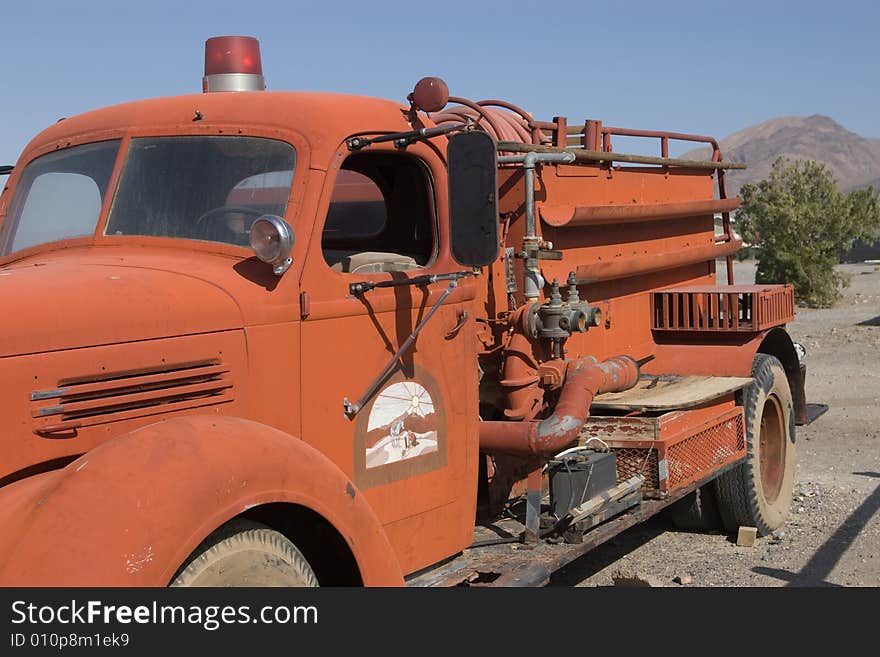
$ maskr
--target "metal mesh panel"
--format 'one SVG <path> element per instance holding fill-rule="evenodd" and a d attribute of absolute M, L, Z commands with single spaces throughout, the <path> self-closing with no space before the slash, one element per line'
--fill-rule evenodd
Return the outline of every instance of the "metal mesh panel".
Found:
<path fill-rule="evenodd" d="M 645 478 L 644 489 L 659 489 L 659 483 L 656 449 L 622 448 L 613 449 L 616 456 L 618 482 L 622 482 L 637 474 L 642 474 Z"/>
<path fill-rule="evenodd" d="M 704 430 L 673 445 L 667 450 L 667 461 L 669 472 L 668 490 L 673 490 L 702 477 L 708 472 L 718 466 L 730 461 L 744 453 L 745 443 L 741 414 Z"/>

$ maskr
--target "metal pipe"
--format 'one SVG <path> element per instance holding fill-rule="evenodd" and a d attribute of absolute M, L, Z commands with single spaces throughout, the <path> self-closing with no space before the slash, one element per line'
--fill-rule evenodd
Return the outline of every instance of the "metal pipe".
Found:
<path fill-rule="evenodd" d="M 526 520 L 523 538 L 524 543 L 534 543 L 538 541 L 540 537 L 540 523 L 542 488 L 542 468 L 540 464 L 537 464 L 528 475 L 527 480 L 526 505 Z"/>
<path fill-rule="evenodd" d="M 534 195 L 535 169 L 537 163 L 574 163 L 576 159 L 574 152 L 543 152 L 534 151 L 519 155 L 502 155 L 497 158 L 498 164 L 522 163 L 524 171 L 525 192 L 526 196 L 525 201 L 526 236 L 532 237 L 536 236 L 535 203 Z"/>
<path fill-rule="evenodd" d="M 651 164 L 663 166 L 673 166 L 686 168 L 712 170 L 737 169 L 746 169 L 746 163 L 705 161 L 624 154 L 611 152 L 604 152 L 584 150 L 570 150 L 515 142 L 499 141 L 496 148 L 500 151 L 525 153 L 534 152 L 545 154 L 564 152 L 570 152 L 578 162 L 623 162 L 641 164 Z M 606 133 L 605 138 L 610 137 Z"/>
<path fill-rule="evenodd" d="M 727 212 L 737 209 L 741 202 L 738 196 L 732 199 L 720 199 L 632 205 L 599 205 L 595 206 L 549 205 L 545 202 L 539 212 L 544 222 L 555 227 L 575 227 L 614 223 L 613 224 L 673 219 Z"/>
<path fill-rule="evenodd" d="M 545 286 L 538 264 L 538 259 L 532 255 L 539 249 L 540 241 L 537 235 L 535 204 L 535 169 L 537 163 L 572 163 L 576 160 L 574 154 L 570 152 L 529 152 L 524 155 L 518 156 L 500 156 L 497 161 L 502 164 L 511 163 L 521 163 L 524 171 L 525 199 L 525 234 L 523 247 L 526 254 L 526 258 L 524 270 L 524 296 L 529 300 L 539 299 L 541 289 Z"/>
<path fill-rule="evenodd" d="M 526 237 L 536 237 L 535 201 L 534 195 L 535 183 L 535 169 L 537 163 L 574 163 L 576 158 L 573 152 L 554 152 L 550 153 L 536 152 L 529 152 L 523 155 L 502 155 L 497 158 L 498 164 L 506 164 L 521 163 L 524 169 Z"/>
<path fill-rule="evenodd" d="M 545 458 L 557 453 L 576 440 L 589 414 L 590 406 L 595 395 L 600 393 L 626 390 L 634 386 L 638 380 L 640 366 L 631 356 L 617 356 L 598 363 L 594 357 L 579 358 L 568 363 L 566 380 L 552 415 L 540 422 L 483 421 L 480 425 L 480 450 L 487 453 L 501 453 L 529 457 L 539 456 Z"/>
<path fill-rule="evenodd" d="M 718 143 L 713 137 L 693 134 L 663 131 L 632 129 L 606 126 L 601 129 L 610 134 L 621 136 L 643 137 L 654 138 L 669 139 L 709 144 L 712 148 L 713 152 L 720 151 Z"/>
<path fill-rule="evenodd" d="M 728 242 L 734 242 L 734 237 L 730 220 L 730 212 L 722 212 L 723 225 L 723 229 Z M 734 285 L 734 273 L 733 268 L 732 253 L 726 256 L 727 285 Z M 719 198 L 726 199 L 725 174 L 724 170 L 719 170 L 717 184 L 718 184 Z M 716 153 L 720 159 L 720 150 L 716 146 Z"/>

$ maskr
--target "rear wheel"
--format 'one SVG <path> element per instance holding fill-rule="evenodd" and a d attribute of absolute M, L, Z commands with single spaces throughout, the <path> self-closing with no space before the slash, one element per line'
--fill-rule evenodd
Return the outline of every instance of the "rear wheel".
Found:
<path fill-rule="evenodd" d="M 761 535 L 767 535 L 783 524 L 788 515 L 793 493 L 796 451 L 793 400 L 783 366 L 775 356 L 758 353 L 755 358 L 751 374 L 756 381 L 744 391 L 744 413 L 747 454 L 746 461 L 732 470 L 719 476 L 716 482 L 716 493 L 722 522 L 728 531 L 736 531 L 739 526 L 754 526 Z"/>
<path fill-rule="evenodd" d="M 179 571 L 171 582 L 171 586 L 220 587 L 317 587 L 318 582 L 313 570 L 295 545 L 282 534 L 264 525 L 238 518 L 226 524 L 207 537 Z"/>

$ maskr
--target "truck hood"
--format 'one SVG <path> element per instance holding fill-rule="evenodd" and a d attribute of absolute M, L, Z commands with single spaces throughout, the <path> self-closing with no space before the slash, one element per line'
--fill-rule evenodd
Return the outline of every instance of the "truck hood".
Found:
<path fill-rule="evenodd" d="M 3 314 L 0 336 L 0 357 L 37 353 L 242 328 L 243 323 L 241 312 L 234 299 L 222 288 L 206 280 L 176 272 L 145 267 L 53 261 L 0 270 L 0 310 Z"/>

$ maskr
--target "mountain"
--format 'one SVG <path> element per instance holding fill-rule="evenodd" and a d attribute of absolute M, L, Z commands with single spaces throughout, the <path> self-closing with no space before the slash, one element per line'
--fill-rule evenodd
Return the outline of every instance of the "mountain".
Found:
<path fill-rule="evenodd" d="M 743 183 L 760 181 L 768 176 L 774 159 L 781 156 L 793 159 L 810 159 L 825 163 L 834 173 L 840 189 L 846 191 L 871 185 L 880 190 L 880 139 L 868 139 L 847 130 L 828 116 L 815 115 L 807 117 L 780 117 L 746 128 L 721 140 L 720 145 L 725 160 L 747 162 L 748 168 L 743 171 L 730 171 L 726 177 L 728 197 L 737 194 Z M 687 152 L 680 157 L 687 159 L 708 159 L 712 152 L 707 148 L 699 148 Z"/>

